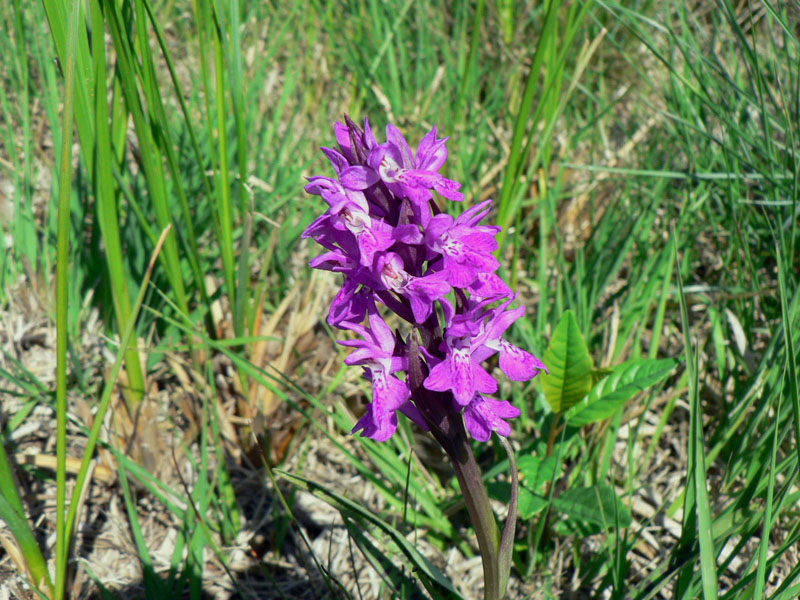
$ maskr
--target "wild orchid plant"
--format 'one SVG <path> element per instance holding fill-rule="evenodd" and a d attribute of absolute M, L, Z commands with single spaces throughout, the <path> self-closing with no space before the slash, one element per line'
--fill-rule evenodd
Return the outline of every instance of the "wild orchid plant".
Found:
<path fill-rule="evenodd" d="M 447 160 L 446 138 L 438 139 L 435 126 L 421 141 L 415 155 L 398 129 L 388 124 L 385 143 L 378 144 L 366 120 L 363 129 L 348 118 L 334 127 L 339 149 L 322 148 L 336 172 L 336 178 L 312 176 L 305 191 L 322 197 L 330 207 L 307 228 L 303 237 L 312 237 L 328 251 L 311 261 L 312 267 L 344 274 L 343 286 L 331 304 L 327 322 L 338 328 L 355 332 L 359 337 L 338 342 L 354 349 L 345 363 L 362 366 L 374 392 L 366 413 L 352 430 L 377 441 L 386 441 L 396 432 L 398 411 L 435 437 L 452 461 L 481 549 L 485 578 L 485 599 L 502 598 L 509 575 L 516 516 L 517 477 L 510 446 L 504 441 L 512 429 L 507 421 L 521 412 L 507 401 L 486 396 L 497 392 L 498 384 L 482 363 L 498 352 L 500 370 L 513 381 L 530 380 L 547 367 L 534 356 L 505 340 L 502 335 L 525 311 L 525 307 L 509 308 L 516 296 L 495 272 L 500 266 L 493 253 L 498 247 L 495 237 L 501 227 L 479 224 L 491 209 L 491 199 L 480 203 L 455 218 L 440 211 L 432 192 L 453 201 L 464 201 L 460 183 L 446 178 L 438 172 Z M 489 440 L 494 430 L 512 458 L 512 492 L 509 513 L 501 536 L 466 432 L 481 443 Z M 403 332 L 389 328 L 378 305 L 409 323 Z"/>

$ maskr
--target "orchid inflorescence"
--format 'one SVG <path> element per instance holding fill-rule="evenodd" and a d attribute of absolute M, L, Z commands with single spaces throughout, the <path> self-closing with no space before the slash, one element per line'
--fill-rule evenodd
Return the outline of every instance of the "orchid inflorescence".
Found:
<path fill-rule="evenodd" d="M 486 396 L 497 392 L 498 384 L 482 363 L 498 352 L 500 370 L 512 380 L 525 382 L 546 368 L 536 357 L 505 340 L 503 334 L 525 311 L 525 307 L 509 308 L 516 296 L 495 272 L 500 267 L 495 255 L 499 227 L 479 224 L 491 209 L 491 199 L 481 202 L 454 218 L 440 210 L 432 193 L 453 201 L 462 201 L 461 184 L 438 173 L 447 160 L 446 138 L 438 138 L 435 126 L 421 141 L 415 155 L 396 126 L 386 125 L 386 142 L 379 145 L 366 120 L 363 129 L 348 118 L 334 126 L 339 149 L 322 148 L 336 172 L 336 178 L 312 176 L 305 191 L 322 197 L 329 206 L 304 232 L 328 250 L 310 262 L 311 266 L 343 274 L 344 283 L 330 306 L 328 322 L 338 328 L 355 332 L 359 337 L 338 342 L 354 349 L 345 363 L 364 367 L 365 375 L 372 383 L 373 396 L 367 411 L 352 430 L 380 442 L 391 438 L 397 427 L 397 410 L 425 429 L 444 429 L 445 413 L 462 415 L 468 433 L 478 441 L 487 441 L 493 431 L 507 437 L 511 428 L 507 421 L 521 412 L 507 401 Z M 382 305 L 414 327 L 405 337 L 398 330 L 392 331 L 377 306 Z"/>

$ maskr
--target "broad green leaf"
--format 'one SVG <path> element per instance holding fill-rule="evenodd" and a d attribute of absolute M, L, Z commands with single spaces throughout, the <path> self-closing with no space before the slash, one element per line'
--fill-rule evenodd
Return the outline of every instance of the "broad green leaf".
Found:
<path fill-rule="evenodd" d="M 645 359 L 620 365 L 595 385 L 584 399 L 567 411 L 565 417 L 569 426 L 582 426 L 609 418 L 632 397 L 667 376 L 676 367 L 677 361 L 671 358 L 657 360 Z"/>
<path fill-rule="evenodd" d="M 540 495 L 532 492 L 527 488 L 521 485 L 519 492 L 518 510 L 520 518 L 524 520 L 528 520 L 534 516 L 547 506 L 547 499 Z"/>
<path fill-rule="evenodd" d="M 529 519 L 542 510 L 547 504 L 547 499 L 542 496 L 547 483 L 560 475 L 561 469 L 555 456 L 543 458 L 531 454 L 520 457 L 518 463 L 520 478 L 520 484 L 518 504 L 519 517 L 525 520 Z M 510 490 L 510 485 L 508 490 L 504 490 L 504 495 L 499 497 L 505 502 L 508 498 Z"/>
<path fill-rule="evenodd" d="M 521 485 L 533 492 L 540 493 L 548 481 L 558 478 L 561 471 L 560 467 L 555 456 L 550 456 L 543 459 L 534 455 L 527 455 L 519 458 L 518 465 Z"/>
<path fill-rule="evenodd" d="M 618 520 L 620 527 L 628 527 L 633 520 L 630 513 L 611 487 L 607 486 L 575 487 L 569 489 L 553 501 L 553 505 L 557 510 L 574 519 L 599 525 L 605 527 L 613 527 Z"/>
<path fill-rule="evenodd" d="M 593 370 L 592 375 L 592 386 L 614 371 L 614 368 L 610 367 L 600 367 Z"/>
<path fill-rule="evenodd" d="M 540 494 L 533 491 L 522 483 L 519 488 L 518 505 L 518 512 L 521 519 L 527 520 L 542 510 L 547 504 L 547 499 Z M 511 492 L 511 483 L 504 481 L 492 482 L 487 484 L 487 490 L 490 497 L 504 504 L 508 504 Z"/>
<path fill-rule="evenodd" d="M 559 321 L 543 359 L 544 364 L 548 367 L 549 374 L 543 373 L 539 376 L 548 404 L 554 412 L 559 413 L 566 411 L 587 395 L 591 388 L 592 382 L 593 362 L 572 311 L 565 311 Z"/>

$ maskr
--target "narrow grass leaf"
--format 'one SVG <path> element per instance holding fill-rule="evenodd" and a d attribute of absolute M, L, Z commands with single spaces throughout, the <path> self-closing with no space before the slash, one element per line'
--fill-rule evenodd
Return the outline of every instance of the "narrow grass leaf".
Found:
<path fill-rule="evenodd" d="M 41 589 L 44 584 L 51 595 L 54 589 L 47 565 L 31 528 L 24 514 L 19 514 L 18 510 L 4 495 L 0 493 L 0 520 L 4 521 L 16 541 L 23 556 L 32 581 L 37 588 Z"/>
<path fill-rule="evenodd" d="M 388 536 L 405 556 L 424 577 L 423 581 L 430 591 L 436 591 L 435 598 L 461 598 L 447 578 L 424 556 L 417 549 L 403 534 L 399 532 L 377 515 L 354 502 L 336 493 L 324 486 L 300 476 L 288 473 L 277 469 L 276 474 L 296 486 L 323 500 L 341 512 L 344 517 L 363 522 L 379 530 Z"/>

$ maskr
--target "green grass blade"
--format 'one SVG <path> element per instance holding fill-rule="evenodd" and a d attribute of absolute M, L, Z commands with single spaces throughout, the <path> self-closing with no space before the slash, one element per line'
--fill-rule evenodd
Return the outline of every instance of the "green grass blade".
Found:
<path fill-rule="evenodd" d="M 57 362 L 56 381 L 56 411 L 57 421 L 56 444 L 57 461 L 56 536 L 56 567 L 55 600 L 64 598 L 67 575 L 68 537 L 66 533 L 66 451 L 67 387 L 68 301 L 68 277 L 70 234 L 70 203 L 72 191 L 72 167 L 73 107 L 78 29 L 81 22 L 81 1 L 69 0 L 69 16 L 66 35 L 66 49 L 64 67 L 64 101 L 60 171 L 59 176 L 56 293 Z"/>
<path fill-rule="evenodd" d="M 0 520 L 4 521 L 20 548 L 34 585 L 41 590 L 43 583 L 52 595 L 54 588 L 47 567 L 47 563 L 44 558 L 24 514 L 20 515 L 12 504 L 4 495 L 0 493 Z"/>
<path fill-rule="evenodd" d="M 692 472 L 691 483 L 694 487 L 693 499 L 687 493 L 687 500 L 684 506 L 684 511 L 696 511 L 697 525 L 696 533 L 686 526 L 693 523 L 694 519 L 685 519 L 681 542 L 688 542 L 694 534 L 698 538 L 700 549 L 700 565 L 704 599 L 714 600 L 718 598 L 716 557 L 712 535 L 712 517 L 706 482 L 705 449 L 702 426 L 703 420 L 699 397 L 698 371 L 699 367 L 698 359 L 691 340 L 690 324 L 680 269 L 679 259 L 676 263 L 681 315 L 683 327 L 684 347 L 690 383 L 690 404 L 692 408 L 690 417 L 689 462 L 688 469 Z M 677 255 L 677 243 L 675 243 L 675 252 Z M 685 568 L 684 573 L 691 572 Z"/>

